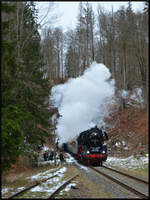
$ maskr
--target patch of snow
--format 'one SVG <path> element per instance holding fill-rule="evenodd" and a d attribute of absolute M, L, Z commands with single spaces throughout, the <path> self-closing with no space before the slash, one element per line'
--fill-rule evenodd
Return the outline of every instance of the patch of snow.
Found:
<path fill-rule="evenodd" d="M 66 172 L 67 168 L 65 167 L 64 167 L 60 169 L 55 173 L 62 173 Z"/>
<path fill-rule="evenodd" d="M 40 186 L 42 185 L 39 185 L 30 190 L 32 192 L 39 192 L 37 191 L 42 192 L 43 191 L 43 187 Z"/>
<path fill-rule="evenodd" d="M 20 191 L 25 189 L 25 187 L 19 187 L 18 189 L 17 187 L 17 192 L 21 192 Z"/>
<path fill-rule="evenodd" d="M 74 163 L 76 160 L 68 153 L 66 153 L 67 156 L 69 156 L 65 159 L 67 163 Z"/>
<path fill-rule="evenodd" d="M 9 190 L 13 190 L 14 189 L 9 187 L 7 188 L 2 188 L 1 193 L 2 191 L 2 195 L 3 195 L 9 191 Z"/>
<path fill-rule="evenodd" d="M 116 147 L 120 147 L 121 142 L 120 144 L 120 142 L 116 142 L 115 145 Z"/>
<path fill-rule="evenodd" d="M 57 119 L 57 115 L 55 114 L 54 113 L 51 117 L 51 121 L 53 125 L 54 125 Z"/>
<path fill-rule="evenodd" d="M 76 160 L 76 165 L 80 167 L 80 169 L 83 169 L 87 171 L 88 172 L 89 172 L 88 168 L 82 165 L 80 165 Z"/>
<path fill-rule="evenodd" d="M 64 175 L 64 174 L 67 170 L 67 168 L 65 167 L 61 167 L 63 168 L 57 169 L 57 171 L 48 170 L 44 172 L 39 173 L 30 177 L 25 178 L 27 179 L 34 180 L 40 180 L 52 177 L 52 176 L 56 175 L 59 177 L 54 177 L 48 180 L 40 185 L 37 186 L 31 189 L 30 192 L 47 192 L 48 194 L 49 195 L 57 189 L 60 185 L 64 183 L 64 181 L 61 181 L 61 179 Z M 2 190 L 2 194 L 4 194 L 8 192 L 8 190 L 13 190 L 13 188 L 3 188 Z M 18 192 L 24 189 L 24 187 L 21 187 L 17 189 L 17 193 Z M 51 184 L 55 186 L 54 187 L 50 187 L 49 185 Z"/>
<path fill-rule="evenodd" d="M 67 185 L 59 194 L 61 195 L 65 192 L 68 192 L 71 188 L 71 186 L 76 186 L 76 183 L 71 183 Z"/>
<path fill-rule="evenodd" d="M 61 179 L 64 175 L 64 173 L 65 173 L 67 169 L 66 167 L 62 167 L 62 168 L 53 173 L 53 175 L 58 175 L 58 177 L 53 177 L 53 178 L 48 180 L 40 185 L 39 185 L 35 187 L 30 190 L 32 192 L 41 192 L 46 193 L 44 192 L 48 193 L 45 195 L 49 196 L 51 194 L 62 185 L 65 181 L 61 181 Z M 42 173 L 44 178 L 45 175 L 47 176 L 45 178 L 48 178 L 48 175 L 51 175 L 51 173 L 49 173 L 49 170 L 47 171 L 46 172 L 37 174 L 37 177 L 40 176 L 40 178 Z M 31 178 L 35 178 L 35 176 L 31 176 L 33 177 L 29 177 Z M 54 186 L 50 186 L 50 184 L 52 185 Z"/>
<path fill-rule="evenodd" d="M 69 158 L 67 158 L 65 159 L 67 163 L 75 163 L 78 167 L 79 165 L 80 169 L 85 169 L 83 170 L 89 171 L 87 167 L 84 166 L 79 164 L 70 154 L 66 153 Z"/>
<path fill-rule="evenodd" d="M 127 158 L 121 159 L 123 158 L 109 157 L 107 159 L 106 164 L 113 166 L 116 166 L 124 168 L 132 168 L 130 169 L 142 168 L 149 163 L 148 155 L 147 153 L 145 157 L 139 157 L 138 159 L 133 156 L 131 156 Z"/>
<path fill-rule="evenodd" d="M 54 164 L 55 162 L 54 160 L 48 160 L 50 161 L 43 161 L 39 162 L 39 165 Z M 61 163 L 60 162 L 60 159 L 56 159 L 56 165 L 57 164 Z"/>
<path fill-rule="evenodd" d="M 127 104 L 135 107 L 139 107 L 143 106 L 144 100 L 142 96 L 142 89 L 140 88 L 135 88 L 132 92 L 127 103 Z"/>
<path fill-rule="evenodd" d="M 119 91 L 119 96 L 123 98 L 124 99 L 126 99 L 127 95 L 128 97 L 129 91 L 123 89 Z"/>
<path fill-rule="evenodd" d="M 45 146 L 43 148 L 44 151 L 48 151 L 49 149 L 49 147 Z"/>
<path fill-rule="evenodd" d="M 32 192 L 43 192 L 43 193 L 47 192 L 47 194 L 45 195 L 49 196 L 51 194 L 63 184 L 64 184 L 65 181 L 60 182 L 60 180 L 59 179 L 55 180 L 57 179 L 54 180 L 57 181 L 57 185 L 55 182 L 55 185 L 52 187 L 51 187 L 48 185 L 52 182 L 48 181 L 39 186 L 37 186 L 30 190 Z"/>
<path fill-rule="evenodd" d="M 39 173 L 30 177 L 25 178 L 27 179 L 36 180 L 40 180 L 46 178 L 48 178 L 54 175 L 62 176 L 60 175 L 65 172 L 67 169 L 68 168 L 64 167 L 60 169 L 55 172 L 53 172 L 50 170 L 48 170 L 44 172 Z"/>
<path fill-rule="evenodd" d="M 136 107 L 140 107 L 142 106 L 144 101 L 142 95 L 142 89 L 140 88 L 135 88 L 134 90 L 130 91 L 124 90 L 120 90 L 118 94 L 119 94 L 119 95 L 122 99 L 127 100 L 126 105 L 128 105 Z"/>
<path fill-rule="evenodd" d="M 132 95 L 131 94 L 130 99 L 134 100 L 139 103 L 143 103 L 142 93 L 142 89 L 140 88 L 135 88 Z"/>

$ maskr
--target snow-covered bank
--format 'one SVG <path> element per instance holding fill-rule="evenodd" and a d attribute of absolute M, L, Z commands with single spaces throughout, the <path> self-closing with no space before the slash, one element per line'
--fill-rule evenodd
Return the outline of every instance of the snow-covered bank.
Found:
<path fill-rule="evenodd" d="M 149 164 L 149 156 L 147 153 L 146 156 L 141 156 L 143 157 L 136 158 L 133 156 L 131 156 L 127 158 L 122 158 L 112 157 L 108 157 L 105 163 L 107 165 L 115 166 L 117 167 L 128 168 L 132 169 L 143 168 L 147 165 Z M 88 171 L 88 168 L 79 164 L 72 156 L 71 157 L 69 153 L 68 155 L 67 153 L 68 157 L 66 160 L 67 163 L 74 163 L 80 167 L 80 168 L 85 170 Z"/>
<path fill-rule="evenodd" d="M 113 166 L 115 166 L 125 168 L 135 169 L 140 168 L 144 168 L 146 164 L 147 166 L 149 163 L 149 157 L 147 153 L 145 157 L 134 158 L 136 157 L 132 156 L 131 156 L 127 158 L 123 158 L 109 157 L 108 158 L 106 162 L 106 164 Z"/>

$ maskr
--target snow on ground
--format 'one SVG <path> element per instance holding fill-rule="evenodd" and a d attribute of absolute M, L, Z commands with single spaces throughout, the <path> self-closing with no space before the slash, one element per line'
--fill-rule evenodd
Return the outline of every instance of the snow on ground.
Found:
<path fill-rule="evenodd" d="M 48 170 L 44 172 L 39 173 L 30 177 L 25 178 L 27 179 L 36 180 L 40 180 L 51 177 L 55 175 L 59 176 L 60 177 L 64 176 L 63 175 L 67 170 L 67 168 L 66 167 L 62 167 L 62 168 L 56 171 L 57 172 L 52 172 L 52 170 Z"/>
<path fill-rule="evenodd" d="M 36 181 L 46 179 L 56 175 L 58 177 L 54 177 L 48 180 L 40 185 L 37 186 L 30 190 L 30 192 L 46 192 L 48 196 L 57 189 L 60 185 L 64 183 L 64 181 L 61 181 L 61 179 L 64 175 L 64 174 L 67 170 L 67 168 L 66 167 L 62 167 L 56 171 L 56 169 L 51 169 L 44 172 L 39 173 L 32 176 L 26 178 L 27 180 L 32 181 Z M 67 163 L 75 163 L 81 167 L 87 170 L 87 168 L 83 167 L 77 163 L 77 162 L 73 157 L 68 154 L 68 158 L 66 160 Z M 15 193 L 14 190 L 14 188 L 4 188 L 3 187 L 2 192 L 3 195 L 9 191 L 12 190 L 13 193 L 11 194 Z M 77 184 L 73 183 L 71 183 L 67 186 L 66 186 L 62 192 L 67 191 L 72 187 L 70 186 L 74 186 Z M 43 161 L 38 163 L 43 165 L 46 164 L 54 164 L 54 161 Z M 23 187 L 19 187 L 21 188 L 17 188 L 17 192 L 24 189 Z M 60 161 L 58 158 L 57 163 L 57 165 Z M 53 186 L 48 186 L 51 184 Z"/>
<path fill-rule="evenodd" d="M 57 176 L 50 179 L 40 185 L 33 188 L 29 191 L 35 193 L 40 192 L 47 193 L 43 195 L 45 195 L 48 196 L 57 189 L 60 185 L 64 183 L 65 182 L 60 179 L 65 175 L 63 174 L 67 171 L 67 167 L 62 167 L 56 171 L 53 170 L 55 169 L 48 170 L 44 172 L 39 173 L 30 177 L 28 177 L 25 179 L 32 180 L 40 180 L 44 179 L 57 175 Z M 148 165 L 149 161 L 149 156 L 147 153 L 145 157 L 139 157 L 138 159 L 133 156 L 128 157 L 123 159 L 114 157 L 108 157 L 107 162 L 106 160 L 105 164 L 113 166 L 118 166 L 118 167 L 134 169 L 140 168 L 144 168 L 144 165 Z M 79 164 L 70 154 L 66 153 L 67 158 L 65 158 L 66 162 L 69 164 L 74 164 L 78 166 L 82 169 L 87 170 L 85 171 L 89 172 L 88 168 Z M 75 183 L 71 183 L 63 189 L 60 194 L 63 194 L 63 192 L 68 191 L 71 189 L 71 186 L 75 186 L 77 184 Z M 2 195 L 3 195 L 9 191 L 12 191 L 14 194 L 14 189 L 9 187 L 7 188 L 2 188 Z M 17 192 L 24 189 L 24 187 L 19 187 L 18 189 L 17 187 Z"/>
<path fill-rule="evenodd" d="M 66 153 L 68 157 L 68 158 L 65 159 L 67 163 L 70 163 L 68 164 L 73 163 L 74 163 L 82 169 L 86 170 L 88 172 L 89 171 L 87 167 L 84 166 L 79 164 L 70 154 Z"/>
<path fill-rule="evenodd" d="M 142 157 L 136 158 L 133 156 L 131 156 L 127 158 L 122 158 L 112 157 L 108 157 L 105 163 L 107 165 L 116 166 L 124 168 L 136 169 L 139 168 L 144 168 L 144 166 L 149 164 L 149 156 L 147 153 L 145 157 L 144 156 Z M 67 163 L 74 163 L 80 167 L 80 168 L 85 170 L 88 171 L 89 171 L 87 167 L 80 165 L 71 155 L 67 153 L 68 158 L 66 160 Z"/>
<path fill-rule="evenodd" d="M 120 142 L 116 142 L 115 145 L 116 147 L 120 147 L 121 143 Z"/>
<path fill-rule="evenodd" d="M 40 185 L 37 186 L 30 190 L 30 192 L 41 192 L 48 193 L 45 195 L 49 195 L 57 189 L 60 185 L 64 183 L 64 181 L 61 181 L 61 179 L 64 175 L 64 174 L 67 170 L 68 169 L 65 167 L 60 168 L 59 170 L 55 171 L 53 169 L 53 173 L 52 170 L 48 170 L 44 172 L 39 173 L 30 177 L 25 178 L 33 181 L 46 179 L 56 175 L 58 177 L 54 177 L 48 180 Z M 4 188 L 2 189 L 2 193 L 3 195 L 9 191 L 12 190 L 13 194 L 20 191 L 24 189 L 24 187 L 20 187 L 19 189 L 18 187 L 16 192 L 15 193 L 13 188 Z M 49 186 L 52 185 L 52 187 Z"/>
<path fill-rule="evenodd" d="M 60 178 L 56 177 L 58 178 L 55 177 L 53 178 L 49 180 L 48 180 L 42 184 L 37 186 L 30 190 L 32 192 L 47 192 L 47 194 L 48 196 L 63 184 L 65 181 L 60 181 Z M 53 184 L 53 186 L 51 187 L 48 185 Z"/>
<path fill-rule="evenodd" d="M 142 157 L 136 158 L 133 156 L 131 156 L 127 158 L 122 159 L 124 158 L 108 157 L 106 162 L 105 164 L 113 166 L 116 166 L 124 168 L 136 169 L 139 168 L 144 168 L 144 165 L 148 165 L 149 161 L 149 157 L 147 153 L 145 157 Z"/>
<path fill-rule="evenodd" d="M 143 101 L 142 94 L 142 89 L 140 88 L 135 88 L 132 95 L 131 95 L 130 99 L 134 100 L 140 103 L 143 103 L 144 99 Z"/>
<path fill-rule="evenodd" d="M 72 186 L 76 186 L 76 183 L 72 183 L 68 184 L 61 192 L 60 190 L 60 194 L 61 196 L 64 192 L 68 192 L 71 188 Z"/>
<path fill-rule="evenodd" d="M 9 188 L 2 188 L 1 193 L 2 191 L 2 195 L 3 195 L 8 192 L 11 191 L 12 191 L 12 195 L 13 194 L 22 190 L 26 188 L 25 187 L 21 187 L 17 188 L 17 189 L 14 193 L 14 188 L 13 188 L 7 187 Z"/>
<path fill-rule="evenodd" d="M 49 147 L 45 146 L 43 148 L 44 151 L 48 151 L 49 149 Z"/>
<path fill-rule="evenodd" d="M 55 178 L 51 179 L 47 181 L 42 184 L 37 186 L 30 190 L 30 192 L 34 192 L 32 193 L 36 192 L 34 193 L 37 194 L 37 192 L 41 192 L 45 194 L 44 195 L 45 198 L 48 197 L 56 190 L 62 185 L 63 185 L 65 181 L 61 181 L 60 178 Z M 52 185 L 52 186 L 49 185 L 53 184 Z"/>
<path fill-rule="evenodd" d="M 53 175 L 57 175 L 59 177 L 53 177 L 53 178 L 48 180 L 40 185 L 37 186 L 30 190 L 30 192 L 37 192 L 35 193 L 39 192 L 46 193 L 47 198 L 50 194 L 51 194 L 62 185 L 66 181 L 61 181 L 61 179 L 64 175 L 64 174 L 67 170 L 67 168 L 66 167 L 62 167 L 62 168 L 53 173 Z M 44 179 L 46 175 L 46 178 L 53 176 L 52 175 L 50 172 L 50 170 L 47 171 L 43 173 L 40 173 L 35 176 L 30 177 L 30 179 L 40 178 L 41 180 L 41 174 Z M 74 186 L 74 184 L 68 184 L 70 185 L 68 186 L 63 190 L 61 194 L 65 191 L 71 190 L 70 189 L 72 185 Z"/>
<path fill-rule="evenodd" d="M 55 164 L 54 160 L 50 160 L 48 161 L 42 161 L 37 163 L 40 165 L 44 165 L 48 164 L 53 165 Z M 56 164 L 57 166 L 60 162 L 60 159 L 56 159 Z"/>
<path fill-rule="evenodd" d="M 9 187 L 7 188 L 2 188 L 1 193 L 2 191 L 2 195 L 3 195 L 9 191 L 14 189 Z"/>
<path fill-rule="evenodd" d="M 124 99 L 126 99 L 127 95 L 128 97 L 129 91 L 123 89 L 119 91 L 119 96 L 123 98 Z"/>

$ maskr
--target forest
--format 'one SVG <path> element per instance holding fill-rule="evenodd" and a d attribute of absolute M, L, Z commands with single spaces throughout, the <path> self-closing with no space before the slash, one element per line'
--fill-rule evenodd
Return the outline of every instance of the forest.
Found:
<path fill-rule="evenodd" d="M 50 118 L 54 112 L 48 112 L 49 101 L 48 100 L 51 89 L 51 83 L 57 84 L 62 83 L 71 78 L 75 78 L 82 75 L 85 70 L 90 66 L 93 61 L 105 64 L 109 69 L 116 83 L 116 93 L 122 89 L 131 91 L 136 88 L 142 88 L 142 93 L 145 107 L 148 107 L 148 47 L 149 43 L 148 32 L 148 2 L 145 2 L 144 8 L 142 12 L 133 12 L 131 1 L 129 2 L 127 8 L 123 7 L 116 11 L 107 12 L 99 5 L 97 9 L 97 13 L 94 12 L 91 5 L 87 2 L 80 2 L 78 10 L 77 24 L 75 29 L 65 32 L 59 27 L 54 27 L 49 24 L 42 31 L 42 38 L 39 32 L 40 24 L 38 24 L 38 10 L 36 9 L 35 2 L 30 1 L 24 2 L 7 1 L 1 3 L 2 18 L 1 21 L 2 45 L 2 74 L 1 79 L 2 101 L 1 112 L 2 110 L 2 151 L 1 155 L 2 163 L 2 170 L 8 170 L 11 166 L 11 164 L 15 163 L 20 155 L 27 154 L 35 151 L 39 152 L 43 146 L 46 138 L 51 136 L 51 129 Z"/>

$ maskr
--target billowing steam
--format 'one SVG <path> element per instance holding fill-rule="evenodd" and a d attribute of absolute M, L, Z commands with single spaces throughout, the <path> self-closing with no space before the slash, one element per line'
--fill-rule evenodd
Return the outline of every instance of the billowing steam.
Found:
<path fill-rule="evenodd" d="M 98 124 L 98 127 L 105 126 L 104 120 L 103 122 L 104 117 L 108 115 L 107 105 L 112 98 L 114 94 L 114 84 L 115 84 L 114 80 L 108 81 L 111 75 L 108 68 L 103 64 L 98 64 L 95 62 L 86 70 L 82 76 L 76 78 L 72 78 L 68 80 L 65 84 L 62 84 L 52 87 L 51 98 L 54 102 L 54 106 L 58 107 L 59 114 L 62 116 L 57 120 L 56 132 L 59 139 L 59 144 L 66 142 L 74 138 L 79 135 L 79 133 L 92 127 Z"/>

